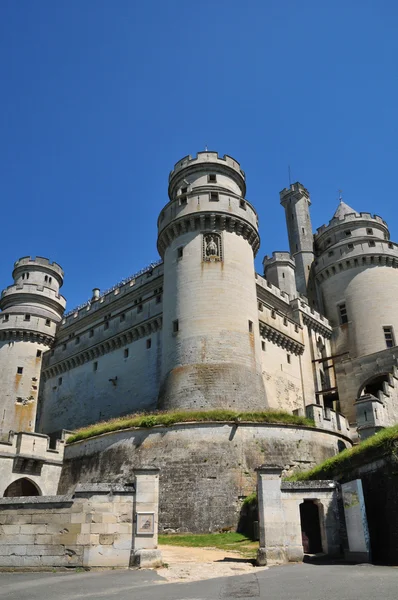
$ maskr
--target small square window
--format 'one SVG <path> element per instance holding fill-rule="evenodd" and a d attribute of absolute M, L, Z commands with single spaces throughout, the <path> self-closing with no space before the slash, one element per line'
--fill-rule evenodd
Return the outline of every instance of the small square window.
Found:
<path fill-rule="evenodd" d="M 261 345 L 262 351 L 265 351 L 266 350 L 266 346 L 265 341 L 261 341 Z"/>
<path fill-rule="evenodd" d="M 7 314 L 6 313 L 3 317 L 3 321 L 6 322 L 10 321 L 9 320 L 9 315 Z"/>
<path fill-rule="evenodd" d="M 242 200 L 241 198 L 240 203 L 240 208 L 244 209 L 245 211 L 246 209 L 246 204 L 245 200 Z"/>
<path fill-rule="evenodd" d="M 17 374 L 22 374 L 23 372 L 23 367 L 17 367 Z"/>
<path fill-rule="evenodd" d="M 208 181 L 209 183 L 213 183 L 217 182 L 217 178 L 215 174 L 209 174 L 208 177 Z"/>
<path fill-rule="evenodd" d="M 178 248 L 177 249 L 177 258 L 180 259 L 183 257 L 183 246 L 182 246 Z"/>
<path fill-rule="evenodd" d="M 346 237 L 351 236 L 351 231 L 350 230 L 346 230 L 345 233 L 345 235 L 348 236 Z"/>
<path fill-rule="evenodd" d="M 30 321 L 31 315 L 29 314 L 25 314 L 24 319 L 26 321 Z"/>
<path fill-rule="evenodd" d="M 93 364 L 93 370 L 95 373 L 98 369 L 98 363 L 96 360 Z"/>
<path fill-rule="evenodd" d="M 186 205 L 187 203 L 187 198 L 184 196 L 179 199 L 179 203 L 180 207 L 182 205 Z"/>
<path fill-rule="evenodd" d="M 368 243 L 369 247 L 375 247 L 376 243 L 375 245 L 375 241 L 369 241 Z"/>
<path fill-rule="evenodd" d="M 187 187 L 183 187 L 182 189 L 181 187 L 181 194 L 183 195 L 187 194 L 188 190 L 188 188 Z"/>
<path fill-rule="evenodd" d="M 211 192 L 210 195 L 210 201 L 219 201 L 219 196 L 218 192 Z"/>
<path fill-rule="evenodd" d="M 51 319 L 49 319 L 47 318 L 45 322 L 46 327 L 47 326 L 51 326 Z"/>
<path fill-rule="evenodd" d="M 37 350 L 36 355 L 37 358 L 40 358 L 42 356 L 42 352 L 41 350 Z"/>
<path fill-rule="evenodd" d="M 249 332 L 252 333 L 253 331 L 253 322 L 249 320 L 248 323 Z"/>
<path fill-rule="evenodd" d="M 130 349 L 126 348 L 124 350 L 124 358 L 128 358 L 129 354 L 129 350 Z"/>
<path fill-rule="evenodd" d="M 373 229 L 371 228 L 367 228 L 366 232 L 367 232 L 368 235 L 373 235 Z"/>
<path fill-rule="evenodd" d="M 179 324 L 178 320 L 174 320 L 172 326 L 173 324 L 173 333 L 177 333 L 179 330 Z"/>
<path fill-rule="evenodd" d="M 90 330 L 89 331 L 89 336 L 90 338 L 94 336 L 94 330 L 92 329 Z"/>
<path fill-rule="evenodd" d="M 58 380 L 58 384 L 59 386 L 62 385 L 62 380 L 63 382 L 62 377 L 59 377 Z"/>
<path fill-rule="evenodd" d="M 149 349 L 151 348 L 151 340 L 150 338 L 146 340 L 146 348 Z"/>
<path fill-rule="evenodd" d="M 352 249 L 354 248 L 354 244 L 353 243 L 349 243 L 347 246 L 348 249 Z"/>
<path fill-rule="evenodd" d="M 393 249 L 394 248 L 394 244 L 390 242 L 389 241 L 388 246 L 389 249 Z"/>

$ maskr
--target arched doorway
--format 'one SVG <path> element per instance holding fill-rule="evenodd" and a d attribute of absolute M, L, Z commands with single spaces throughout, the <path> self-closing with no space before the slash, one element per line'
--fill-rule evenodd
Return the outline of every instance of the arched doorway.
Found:
<path fill-rule="evenodd" d="M 26 478 L 21 478 L 11 483 L 6 489 L 4 493 L 4 497 L 9 497 L 32 496 L 40 496 L 41 493 L 38 487 L 30 480 Z"/>
<path fill-rule="evenodd" d="M 320 553 L 323 551 L 322 544 L 319 511 L 318 505 L 312 500 L 305 500 L 300 505 L 300 514 L 303 549 L 305 554 L 313 554 Z"/>

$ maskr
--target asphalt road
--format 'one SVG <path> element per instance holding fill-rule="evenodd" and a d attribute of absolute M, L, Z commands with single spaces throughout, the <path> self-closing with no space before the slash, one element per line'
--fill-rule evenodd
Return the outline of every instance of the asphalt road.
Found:
<path fill-rule="evenodd" d="M 266 570 L 243 575 L 188 583 L 167 583 L 154 571 L 106 571 L 71 573 L 0 573 L 0 598 L 10 600 L 77 600 L 81 599 L 156 600 L 225 600 L 229 599 L 296 600 L 398 600 L 398 568 L 366 565 L 351 566 L 345 565 L 329 565 L 297 564 L 270 568 Z"/>

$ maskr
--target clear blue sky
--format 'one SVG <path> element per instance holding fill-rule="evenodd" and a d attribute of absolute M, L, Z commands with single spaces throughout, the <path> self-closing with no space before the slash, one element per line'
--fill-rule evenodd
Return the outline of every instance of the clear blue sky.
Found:
<path fill-rule="evenodd" d="M 316 228 L 331 218 L 341 187 L 345 201 L 358 210 L 377 212 L 389 222 L 393 240 L 398 240 L 395 183 L 397 157 L 398 35 L 398 5 L 395 1 L 341 0 L 203 0 L 199 2 L 174 0 L 1 0 L 0 5 L 0 108 L 1 288 L 10 284 L 13 261 L 24 255 L 44 255 L 60 263 L 65 271 L 64 293 L 69 309 L 87 299 L 94 285 L 104 289 L 158 258 L 156 248 L 156 219 L 167 198 L 167 176 L 174 163 L 183 156 L 208 148 L 237 158 L 246 172 L 248 188 L 247 197 L 259 211 L 262 245 L 255 264 L 260 272 L 262 255 L 287 248 L 283 209 L 279 204 L 279 191 L 288 184 L 288 164 L 294 181 L 299 180 L 311 191 L 313 224 Z"/>

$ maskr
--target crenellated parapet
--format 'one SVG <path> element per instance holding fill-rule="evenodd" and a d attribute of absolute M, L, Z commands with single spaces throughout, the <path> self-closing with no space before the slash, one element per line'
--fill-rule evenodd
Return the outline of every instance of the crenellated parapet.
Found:
<path fill-rule="evenodd" d="M 315 236 L 316 241 L 323 235 L 336 227 L 345 226 L 352 226 L 356 228 L 363 223 L 372 223 L 388 232 L 388 224 L 379 215 L 373 215 L 370 213 L 353 211 L 353 212 L 345 215 L 341 218 L 332 218 L 329 223 L 323 225 L 317 229 Z"/>

